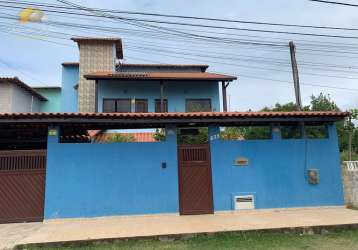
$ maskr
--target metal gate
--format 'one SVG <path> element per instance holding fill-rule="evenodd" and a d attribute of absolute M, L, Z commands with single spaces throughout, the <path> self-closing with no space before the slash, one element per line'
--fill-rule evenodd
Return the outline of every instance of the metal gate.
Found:
<path fill-rule="evenodd" d="M 0 151 L 0 223 L 23 222 L 27 222 L 42 221 L 44 212 L 45 171 L 46 167 L 46 150 L 21 150 L 17 151 Z"/>
<path fill-rule="evenodd" d="M 213 213 L 212 177 L 209 144 L 204 144 L 202 145 L 179 145 L 178 148 L 179 172 L 179 192 L 180 214 L 184 215 L 197 214 L 206 214 Z"/>

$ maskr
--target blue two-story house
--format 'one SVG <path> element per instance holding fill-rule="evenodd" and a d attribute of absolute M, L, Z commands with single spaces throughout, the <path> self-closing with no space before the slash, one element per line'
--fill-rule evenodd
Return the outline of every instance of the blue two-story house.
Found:
<path fill-rule="evenodd" d="M 253 209 L 343 205 L 343 192 L 340 173 L 338 141 L 334 123 L 350 114 L 343 112 L 231 112 L 227 111 L 226 88 L 237 77 L 207 72 L 208 65 L 156 64 L 123 64 L 124 55 L 121 38 L 73 38 L 79 48 L 79 62 L 63 63 L 60 95 L 42 93 L 47 100 L 60 96 L 61 112 L 11 113 L 0 113 L 0 131 L 7 131 L 0 134 L 0 194 L 11 193 L 2 204 L 6 204 L 0 211 L 0 222 L 19 221 L 34 221 L 57 218 L 173 213 L 180 215 L 197 214 L 210 214 L 219 211 L 237 211 Z M 149 129 L 159 129 L 154 140 L 143 142 L 132 140 L 123 141 L 116 135 L 108 141 L 100 142 L 89 138 L 93 131 L 117 131 L 123 129 Z"/>
<path fill-rule="evenodd" d="M 102 50 L 102 55 L 88 57 L 86 52 L 99 46 L 98 43 L 104 40 L 83 38 L 74 40 L 78 42 L 80 50 L 80 63 L 67 62 L 62 64 L 62 112 L 79 112 L 83 110 L 95 112 L 176 112 L 190 112 L 199 111 L 212 112 L 227 111 L 226 89 L 230 82 L 234 81 L 237 77 L 207 72 L 209 65 L 181 64 L 130 64 L 122 63 L 114 57 L 118 55 L 123 55 L 123 52 L 115 53 L 106 53 L 106 49 Z M 121 47 L 121 40 L 106 40 L 106 42 Z M 117 50 L 105 43 L 103 47 L 108 49 Z M 220 103 L 220 87 L 222 95 L 223 104 Z M 92 100 L 88 100 L 87 94 L 90 94 Z M 102 63 L 105 67 L 100 67 L 98 62 Z M 84 93 L 82 98 L 86 101 L 81 100 L 82 93 Z M 85 101 L 87 106 L 82 105 Z"/>

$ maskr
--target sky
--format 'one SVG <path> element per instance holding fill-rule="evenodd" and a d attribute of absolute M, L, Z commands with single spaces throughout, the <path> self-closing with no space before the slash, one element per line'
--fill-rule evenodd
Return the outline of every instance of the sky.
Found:
<path fill-rule="evenodd" d="M 208 71 L 228 74 L 237 76 L 238 80 L 230 84 L 228 91 L 229 99 L 229 107 L 231 111 L 259 110 L 265 106 L 272 106 L 276 103 L 286 103 L 295 100 L 290 62 L 289 48 L 276 49 L 262 46 L 207 44 L 202 41 L 198 42 L 182 41 L 178 39 L 150 39 L 141 34 L 130 35 L 122 30 L 110 33 L 83 31 L 63 27 L 58 28 L 42 24 L 21 24 L 17 21 L 2 19 L 0 23 L 0 76 L 17 76 L 32 86 L 61 84 L 61 63 L 68 61 L 79 61 L 78 47 L 68 39 L 73 35 L 101 36 L 121 37 L 124 45 L 124 63 L 201 63 L 210 65 Z M 98 8 L 167 14 L 253 21 L 308 25 L 358 28 L 358 8 L 320 4 L 304 0 L 225 0 L 219 1 L 205 0 L 108 0 L 96 1 L 83 0 L 79 1 L 71 0 L 74 3 L 93 8 Z M 309 104 L 311 95 L 329 94 L 342 110 L 358 108 L 358 49 L 358 39 L 345 39 L 264 33 L 240 31 L 235 31 L 236 38 L 245 39 L 255 39 L 261 41 L 275 41 L 281 44 L 287 44 L 291 39 L 295 42 L 297 49 L 297 57 L 300 76 L 302 101 L 305 106 Z M 358 31 L 344 31 L 271 27 L 247 24 L 232 24 L 212 22 L 210 24 L 242 28 L 265 29 L 281 31 L 301 32 L 351 36 L 358 36 Z M 132 26 L 106 19 L 96 20 L 70 18 L 44 11 L 47 21 L 59 21 L 95 25 L 109 26 L 115 28 L 138 29 Z M 52 37 L 19 33 L 19 27 L 26 29 L 36 28 L 54 32 L 67 33 L 66 38 L 56 39 Z M 2 7 L 0 14 L 17 14 L 20 10 Z M 35 1 L 31 2 L 61 4 L 56 1 Z M 175 54 L 161 52 L 163 48 L 169 50 L 176 50 Z M 214 32 L 231 32 L 231 31 L 215 29 Z M 198 29 L 184 26 L 180 29 Z M 338 49 L 344 53 L 331 52 Z M 282 63 L 271 63 L 276 60 Z M 314 44 L 313 47 L 306 44 Z M 189 20 L 178 20 L 184 22 Z"/>

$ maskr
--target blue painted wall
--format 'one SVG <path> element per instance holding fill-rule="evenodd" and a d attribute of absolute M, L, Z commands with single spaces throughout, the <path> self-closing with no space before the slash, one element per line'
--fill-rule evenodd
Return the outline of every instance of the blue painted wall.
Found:
<path fill-rule="evenodd" d="M 73 87 L 79 83 L 79 70 L 78 66 L 72 65 L 63 65 L 62 68 L 62 81 L 61 102 L 61 112 L 77 112 L 77 90 Z"/>
<path fill-rule="evenodd" d="M 160 99 L 160 85 L 159 81 L 151 81 L 153 82 L 145 81 L 120 81 L 120 82 L 113 80 L 100 80 L 98 83 L 98 111 L 103 112 L 103 98 L 125 98 L 148 99 L 148 112 L 155 112 L 155 99 Z M 168 112 L 185 112 L 185 100 L 192 98 L 210 98 L 213 111 L 220 111 L 219 87 L 218 82 L 184 82 L 174 81 L 165 83 L 164 92 L 165 97 L 168 99 Z"/>
<path fill-rule="evenodd" d="M 48 143 L 48 149 L 46 179 L 45 218 L 88 217 L 110 215 L 165 213 L 174 213 L 178 211 L 177 157 L 176 134 L 168 135 L 166 142 L 142 143 L 120 143 L 98 144 L 59 144 L 56 136 L 49 136 Z M 167 163 L 167 169 L 160 168 L 162 161 Z"/>
<path fill-rule="evenodd" d="M 233 210 L 233 196 L 240 194 L 254 194 L 256 208 L 271 208 L 340 205 L 344 205 L 339 157 L 338 144 L 335 126 L 329 126 L 329 139 L 280 139 L 280 134 L 273 136 L 274 140 L 226 141 L 216 139 L 217 129 L 211 128 L 211 134 L 213 139 L 211 143 L 214 203 L 215 210 Z M 320 184 L 312 185 L 307 182 L 306 169 L 318 169 L 320 174 Z M 234 160 L 239 157 L 249 158 L 249 166 L 234 166 Z"/>
<path fill-rule="evenodd" d="M 62 144 L 58 143 L 58 136 L 49 136 L 46 178 L 45 218 L 87 217 L 117 215 L 165 213 L 175 213 L 179 211 L 178 197 L 177 152 L 176 137 L 174 131 L 165 142 L 152 143 Z M 241 194 L 254 194 L 256 208 L 277 208 L 315 206 L 343 205 L 343 194 L 339 161 L 338 143 L 335 126 L 329 126 L 329 139 L 280 139 L 279 133 L 274 133 L 273 140 L 231 141 L 225 141 L 217 139 L 218 127 L 210 127 L 214 205 L 215 211 L 233 210 L 233 196 Z M 320 181 L 318 185 L 312 185 L 307 182 L 306 169 L 318 169 L 320 174 Z M 249 165 L 242 167 L 234 166 L 234 160 L 239 157 L 245 157 L 249 159 Z M 162 162 L 166 162 L 168 167 L 164 169 L 160 168 Z"/>

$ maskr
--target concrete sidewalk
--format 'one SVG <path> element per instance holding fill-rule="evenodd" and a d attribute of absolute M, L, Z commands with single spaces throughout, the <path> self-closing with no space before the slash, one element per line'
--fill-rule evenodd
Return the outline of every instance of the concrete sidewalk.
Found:
<path fill-rule="evenodd" d="M 13 247 L 20 244 L 58 242 L 121 238 L 155 236 L 162 235 L 188 234 L 229 231 L 272 229 L 309 227 L 314 226 L 328 226 L 354 224 L 358 224 L 358 211 L 354 210 L 350 210 L 342 207 L 319 207 L 317 208 L 275 209 L 263 210 L 255 210 L 236 212 L 224 212 L 211 215 L 179 216 L 175 214 L 163 215 L 127 216 L 105 217 L 86 219 L 72 219 L 50 220 L 43 223 L 14 224 L 0 225 L 0 247 Z"/>

